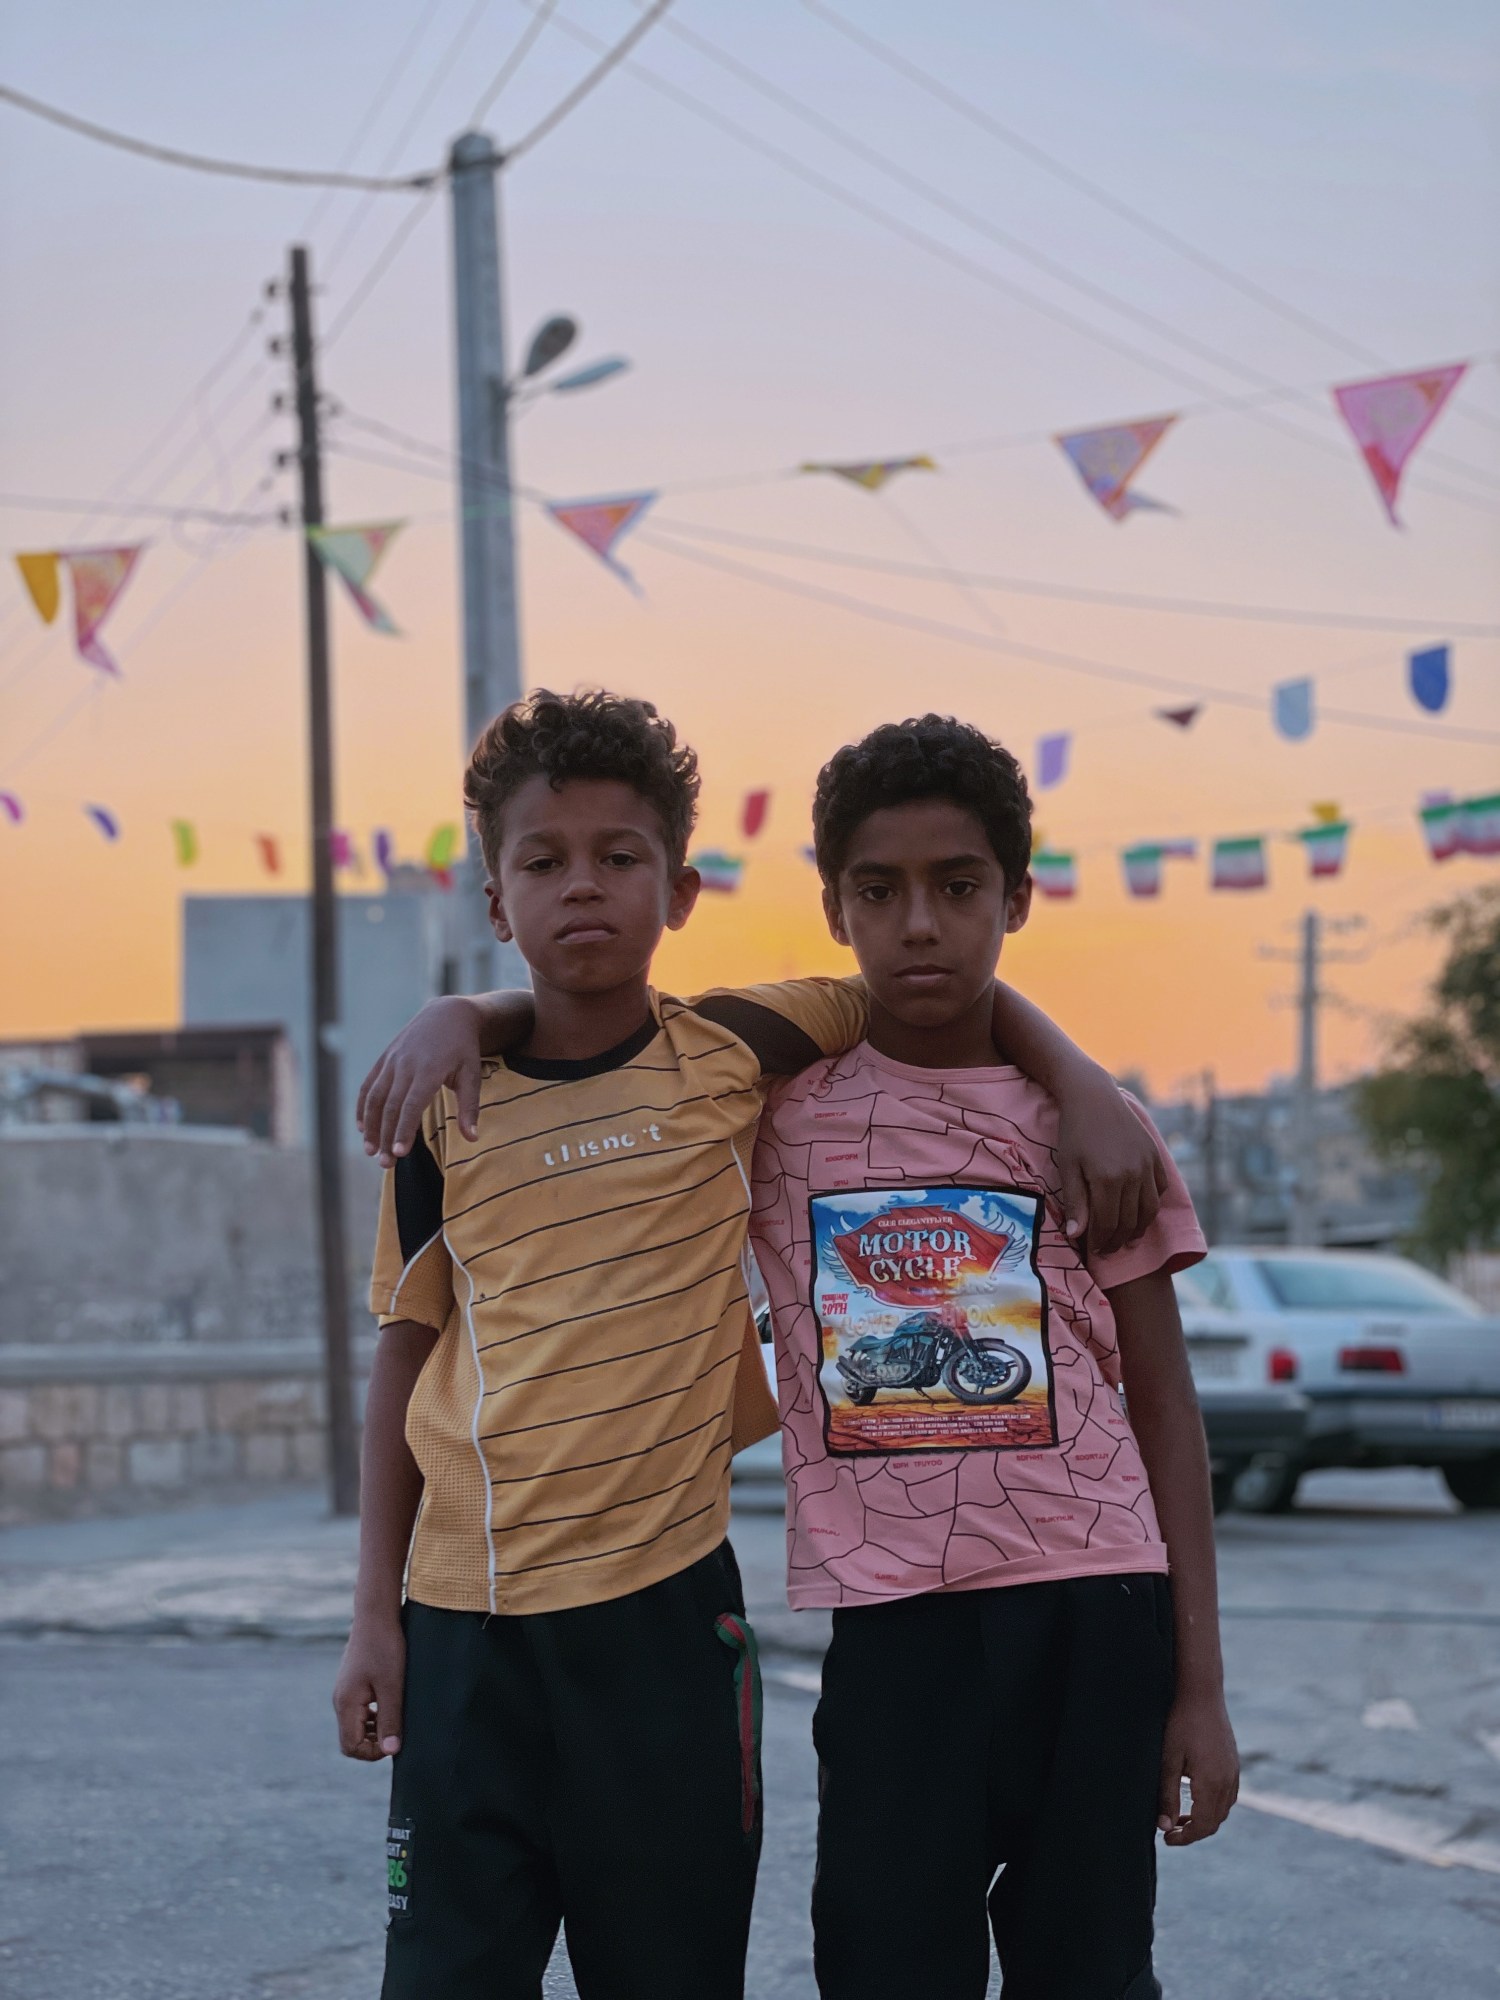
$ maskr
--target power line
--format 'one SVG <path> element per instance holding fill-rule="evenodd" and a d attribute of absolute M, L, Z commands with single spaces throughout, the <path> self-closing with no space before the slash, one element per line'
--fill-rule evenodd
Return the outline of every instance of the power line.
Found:
<path fill-rule="evenodd" d="M 602 58 L 556 106 L 504 153 L 505 163 L 522 156 L 545 138 L 586 98 L 650 31 L 673 4 L 673 0 L 653 0 L 646 12 L 617 43 L 607 48 Z"/>
<path fill-rule="evenodd" d="M 278 513 L 251 514 L 217 509 L 167 506 L 116 495 L 110 510 L 112 517 L 141 516 L 178 521 L 199 521 L 222 526 L 250 526 L 285 525 Z M 0 508 L 68 512 L 98 507 L 100 503 L 58 497 L 0 493 Z"/>
<path fill-rule="evenodd" d="M 924 616 L 878 606 L 847 594 L 761 570 L 681 543 L 658 528 L 637 528 L 635 539 L 707 568 L 879 622 L 891 624 L 986 651 L 1027 659 L 1095 678 L 1198 697 L 1206 701 L 1265 712 L 1266 696 L 1171 677 L 985 635 Z M 1500 743 L 1500 732 L 1463 729 L 1323 708 L 1319 720 L 1400 733 L 1409 739 L 1436 737 L 1473 744 Z"/>
<path fill-rule="evenodd" d="M 1216 367 L 1292 400 L 1304 395 L 1134 303 L 1004 229 L 910 169 L 903 162 L 844 129 L 709 38 L 676 21 L 667 23 L 667 32 L 826 139 L 867 164 L 1051 278 Z M 1488 470 L 1430 449 L 1427 458 L 1500 490 L 1500 479 Z M 1209 387 L 1191 375 L 1179 372 L 1179 378 L 1200 391 Z M 1313 443 L 1311 436 L 1277 421 L 1274 426 Z M 1320 449 L 1341 449 L 1328 440 L 1317 439 Z"/>
<path fill-rule="evenodd" d="M 442 177 L 442 168 L 407 176 L 373 176 L 321 169 L 304 170 L 235 162 L 173 148 L 140 139 L 81 118 L 0 83 L 0 101 L 95 142 L 164 164 L 199 172 L 266 183 L 405 193 L 423 189 Z"/>
<path fill-rule="evenodd" d="M 1279 317 L 1361 361 L 1382 366 L 1381 356 L 1219 260 L 1009 126 L 821 0 L 802 0 L 806 9 L 899 75 L 1038 166 Z"/>
<path fill-rule="evenodd" d="M 512 52 L 476 103 L 467 120 L 469 128 L 476 128 L 515 76 L 544 30 L 559 0 L 543 0 Z"/>
<path fill-rule="evenodd" d="M 1209 407 L 1235 407 L 1288 436 L 1339 458 L 1346 457 L 1345 448 L 1334 439 L 1317 436 L 1256 408 L 1263 396 L 1236 400 L 1172 362 L 1139 347 L 1086 320 L 964 253 L 929 231 L 839 183 L 711 105 L 637 62 L 626 62 L 627 72 L 651 89 L 834 200 L 971 277 L 1090 340 L 1114 350 L 1159 375 L 1188 384 L 1207 398 Z M 1496 507 L 1484 498 L 1416 475 L 1409 482 L 1491 515 Z M 596 49 L 605 46 L 596 35 L 559 15 L 554 18 L 558 29 L 583 45 Z M 1268 393 L 1296 400 L 1305 392 L 1277 388 Z"/>
<path fill-rule="evenodd" d="M 1137 610 L 1300 626 L 1422 634 L 1442 632 L 1454 637 L 1492 638 L 1500 635 L 1500 624 L 1393 617 L 1373 614 L 1237 604 L 1211 600 L 1183 599 L 1067 585 L 880 557 L 656 518 L 652 524 L 671 533 L 765 553 L 926 580 L 955 581 L 977 589 Z"/>

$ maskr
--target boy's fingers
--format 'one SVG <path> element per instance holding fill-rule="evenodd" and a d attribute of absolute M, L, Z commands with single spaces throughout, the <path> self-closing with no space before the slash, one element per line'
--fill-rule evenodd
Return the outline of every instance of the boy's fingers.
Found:
<path fill-rule="evenodd" d="M 407 1073 L 403 1066 L 392 1065 L 386 1084 L 386 1091 L 378 1129 L 378 1150 L 382 1165 L 389 1166 L 393 1160 L 399 1114 L 404 1104 L 408 1083 Z"/>
<path fill-rule="evenodd" d="M 367 1153 L 374 1154 L 378 1145 L 380 1121 L 384 1109 L 386 1086 L 386 1061 L 383 1056 L 366 1077 L 360 1089 L 357 1107 L 357 1118 L 363 1137 Z"/>
<path fill-rule="evenodd" d="M 1183 1759 L 1169 1748 L 1163 1755 L 1160 1776 L 1157 1823 L 1159 1830 L 1171 1838 L 1178 1826 L 1181 1807 L 1181 1785 L 1183 1774 Z"/>
<path fill-rule="evenodd" d="M 1128 1182 L 1122 1187 L 1118 1212 L 1116 1250 L 1122 1250 L 1135 1242 L 1144 1225 L 1140 1217 L 1141 1192 L 1138 1183 Z"/>
<path fill-rule="evenodd" d="M 1081 1169 L 1075 1161 L 1069 1159 L 1063 1162 L 1062 1171 L 1061 1204 L 1063 1212 L 1065 1231 L 1069 1238 L 1080 1244 L 1086 1239 L 1090 1217 L 1088 1190 Z"/>
<path fill-rule="evenodd" d="M 337 1721 L 340 1749 L 345 1756 L 359 1758 L 368 1756 L 367 1720 L 370 1713 L 369 1704 L 374 1690 L 367 1681 L 361 1686 L 336 1689 L 333 1702 Z"/>
<path fill-rule="evenodd" d="M 1090 1247 L 1097 1254 L 1108 1254 L 1117 1247 L 1121 1190 L 1118 1182 L 1107 1178 L 1101 1178 L 1090 1184 Z"/>
<path fill-rule="evenodd" d="M 420 1082 L 416 1076 L 408 1075 L 395 1127 L 394 1150 L 398 1157 L 409 1153 L 417 1137 L 424 1112 L 435 1093 L 434 1086 Z"/>
<path fill-rule="evenodd" d="M 477 1056 L 466 1056 L 460 1064 L 455 1087 L 459 1127 L 464 1137 L 472 1142 L 477 1138 L 481 1077 L 480 1061 Z"/>
<path fill-rule="evenodd" d="M 374 1740 L 376 1756 L 396 1755 L 401 1745 L 403 1698 L 403 1679 L 397 1675 L 377 1686 Z"/>

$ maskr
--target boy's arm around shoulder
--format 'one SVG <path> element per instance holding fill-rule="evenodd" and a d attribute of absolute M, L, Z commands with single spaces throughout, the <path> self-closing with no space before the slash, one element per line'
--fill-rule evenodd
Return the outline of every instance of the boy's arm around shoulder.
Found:
<path fill-rule="evenodd" d="M 460 1132 L 471 1141 L 477 1136 L 482 1057 L 501 1054 L 525 1039 L 534 1023 L 534 1004 L 530 991 L 515 988 L 475 996 L 449 995 L 430 1000 L 398 1033 L 364 1077 L 355 1112 L 367 1153 L 378 1157 L 384 1168 L 409 1152 L 428 1106 L 445 1085 L 454 1091 Z"/>
<path fill-rule="evenodd" d="M 1170 1562 L 1175 1644 L 1175 1689 L 1163 1745 L 1158 1822 L 1168 1845 L 1185 1846 L 1214 1834 L 1233 1806 L 1239 1787 L 1239 1760 L 1224 1698 L 1209 1461 L 1203 1427 L 1168 1265 L 1107 1288 L 1115 1320 L 1129 1417 L 1141 1454 Z M 1182 1816 L 1179 1785 L 1185 1776 L 1191 1786 L 1191 1811 Z"/>

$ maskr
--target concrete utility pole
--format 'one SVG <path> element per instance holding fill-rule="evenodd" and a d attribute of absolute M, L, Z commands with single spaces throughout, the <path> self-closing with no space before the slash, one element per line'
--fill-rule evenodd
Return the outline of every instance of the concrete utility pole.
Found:
<path fill-rule="evenodd" d="M 317 1193 L 332 1505 L 336 1516 L 358 1513 L 359 1475 L 353 1408 L 342 1155 L 337 919 L 332 850 L 332 728 L 326 571 L 310 539 L 304 538 L 309 717 L 310 794 L 313 873 L 310 916 L 312 1046 L 314 1053 Z M 303 528 L 323 525 L 320 426 L 307 249 L 295 245 L 290 252 L 289 292 L 292 324 L 293 402 L 297 418 Z"/>
<path fill-rule="evenodd" d="M 1299 1016 L 1298 1066 L 1295 1090 L 1293 1130 L 1296 1157 L 1294 1195 L 1289 1221 L 1289 1242 L 1301 1246 L 1317 1245 L 1321 1238 L 1318 1209 L 1320 1192 L 1317 1135 L 1317 1016 L 1320 999 L 1319 962 L 1322 923 L 1317 912 L 1310 910 L 1303 915 L 1299 986 L 1297 1001 Z"/>
<path fill-rule="evenodd" d="M 513 503 L 509 442 L 509 391 L 505 354 L 497 183 L 503 158 L 488 135 L 470 131 L 454 141 L 450 156 L 453 225 L 459 445 L 459 471 L 465 671 L 465 756 L 487 721 L 522 694 Z M 513 947 L 501 948 L 489 925 L 483 894 L 483 861 L 473 841 L 459 876 L 457 991 L 472 992 L 529 984 L 523 960 Z"/>

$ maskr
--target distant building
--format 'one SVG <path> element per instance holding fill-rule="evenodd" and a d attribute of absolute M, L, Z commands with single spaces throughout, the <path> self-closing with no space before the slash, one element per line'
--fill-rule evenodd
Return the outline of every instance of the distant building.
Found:
<path fill-rule="evenodd" d="M 297 1143 L 299 1111 L 297 1088 L 290 1047 L 278 1024 L 235 1024 L 203 1028 L 84 1032 L 65 1041 L 0 1044 L 0 1124 L 163 1123 L 234 1129 L 283 1145 Z"/>
<path fill-rule="evenodd" d="M 284 1036 L 290 1052 L 297 1139 L 306 1144 L 312 1132 L 309 939 L 309 905 L 304 896 L 192 896 L 183 898 L 182 1011 L 185 1032 L 249 1022 L 272 1024 Z M 338 924 L 343 1112 L 344 1131 L 352 1142 L 355 1102 L 362 1077 L 395 1033 L 429 998 L 452 987 L 450 933 L 452 897 L 437 889 L 423 870 L 401 871 L 384 895 L 341 895 L 338 899 Z"/>
<path fill-rule="evenodd" d="M 1289 1084 L 1276 1084 L 1263 1094 L 1152 1106 L 1152 1114 L 1182 1172 L 1210 1241 L 1250 1244 L 1287 1242 L 1299 1178 L 1294 1165 L 1295 1126 L 1293 1093 Z M 1318 1092 L 1315 1109 L 1313 1174 L 1314 1239 L 1325 1245 L 1372 1248 L 1393 1245 L 1414 1226 L 1422 1192 L 1417 1177 L 1376 1157 L 1354 1115 L 1351 1088 L 1341 1087 Z"/>

